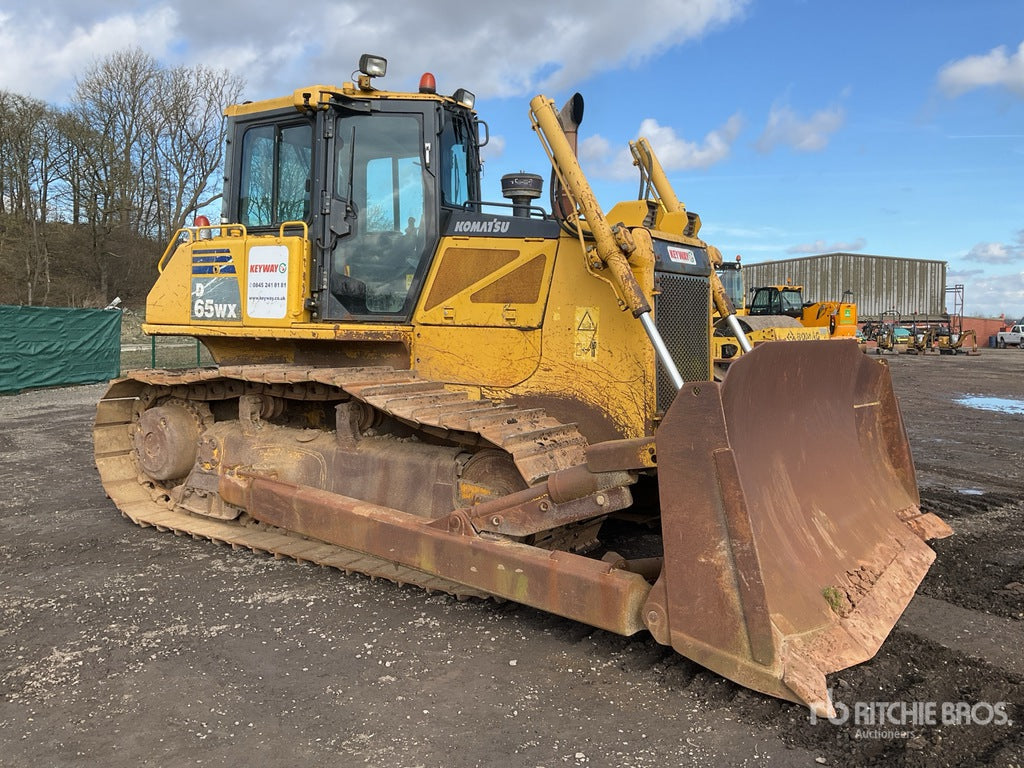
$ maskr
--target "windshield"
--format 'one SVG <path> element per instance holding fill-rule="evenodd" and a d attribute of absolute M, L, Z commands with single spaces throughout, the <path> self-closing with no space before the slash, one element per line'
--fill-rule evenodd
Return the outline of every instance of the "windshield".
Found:
<path fill-rule="evenodd" d="M 799 290 L 784 288 L 767 287 L 756 289 L 750 305 L 750 315 L 787 315 L 795 317 L 800 317 L 802 313 L 802 294 Z"/>
<path fill-rule="evenodd" d="M 344 115 L 337 119 L 335 151 L 336 170 L 334 196 L 345 209 L 350 232 L 337 241 L 332 264 L 331 291 L 347 312 L 358 315 L 387 315 L 406 314 L 418 280 L 428 235 L 425 220 L 427 180 L 423 160 L 424 143 L 419 114 L 376 114 L 369 115 Z"/>
<path fill-rule="evenodd" d="M 781 314 L 788 314 L 796 313 L 798 316 L 802 311 L 802 293 L 792 290 L 783 290 L 780 295 L 781 297 Z"/>
<path fill-rule="evenodd" d="M 718 274 L 726 293 L 736 309 L 743 309 L 745 299 L 743 278 L 741 272 L 736 269 L 723 269 L 718 271 Z"/>

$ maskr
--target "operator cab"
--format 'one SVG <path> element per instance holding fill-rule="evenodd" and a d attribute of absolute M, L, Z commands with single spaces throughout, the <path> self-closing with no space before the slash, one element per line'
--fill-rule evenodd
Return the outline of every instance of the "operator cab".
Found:
<path fill-rule="evenodd" d="M 356 88 L 305 93 L 306 102 L 235 117 L 231 127 L 224 215 L 227 221 L 242 223 L 252 234 L 292 234 L 305 223 L 312 243 L 314 264 L 311 309 L 323 320 L 404 322 L 411 314 L 445 222 L 456 211 L 476 211 L 480 201 L 478 124 L 473 109 L 473 96 L 460 89 L 453 97 L 439 97 L 432 91 L 432 76 L 425 75 L 418 94 L 383 94 L 372 87 L 369 78 L 385 74 L 386 60 L 363 55 Z"/>
<path fill-rule="evenodd" d="M 748 314 L 753 315 L 773 316 L 784 315 L 801 319 L 803 311 L 802 291 L 800 287 L 790 286 L 769 286 L 754 289 L 753 296 L 749 305 Z"/>
<path fill-rule="evenodd" d="M 736 262 L 724 262 L 715 269 L 728 297 L 737 311 L 745 309 L 744 282 L 738 255 Z"/>

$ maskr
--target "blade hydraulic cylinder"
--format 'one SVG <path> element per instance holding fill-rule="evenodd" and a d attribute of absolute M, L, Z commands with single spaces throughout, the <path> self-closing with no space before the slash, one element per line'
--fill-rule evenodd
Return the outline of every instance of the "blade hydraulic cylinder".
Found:
<path fill-rule="evenodd" d="M 547 150 L 563 187 L 575 202 L 580 212 L 590 228 L 601 263 L 607 268 L 621 297 L 635 317 L 639 318 L 653 346 L 660 361 L 678 389 L 683 386 L 683 379 L 650 315 L 651 307 L 629 266 L 628 255 L 637 247 L 624 227 L 612 226 L 605 216 L 578 162 L 572 145 L 566 136 L 553 101 L 542 96 L 538 96 L 531 100 L 531 119 Z"/>
<path fill-rule="evenodd" d="M 685 212 L 685 207 L 676 194 L 652 148 L 646 138 L 642 137 L 629 144 L 636 164 L 658 194 L 662 207 L 668 212 Z M 713 270 L 711 276 L 713 301 L 720 315 L 726 319 L 743 352 L 750 352 L 752 347 L 736 316 L 735 308 L 716 272 Z"/>

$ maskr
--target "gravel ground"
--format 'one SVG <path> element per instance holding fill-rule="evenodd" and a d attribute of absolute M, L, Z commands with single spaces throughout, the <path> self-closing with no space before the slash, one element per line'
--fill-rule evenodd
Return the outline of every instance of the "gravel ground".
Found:
<path fill-rule="evenodd" d="M 627 639 L 513 604 L 456 599 L 137 527 L 121 517 L 103 493 L 91 459 L 91 422 L 102 384 L 0 398 L 0 481 L 6 491 L 0 505 L 0 766 L 342 766 L 609 766 L 1024 765 L 1024 662 L 1024 502 L 1024 352 L 985 350 L 981 356 L 888 356 L 918 468 L 923 504 L 952 523 L 957 535 L 935 544 L 939 557 L 907 612 L 874 660 L 829 677 L 836 701 L 851 712 L 845 723 L 812 722 L 805 709 L 737 687 L 641 635 Z M 903 727 L 870 724 L 865 706 L 896 701 L 920 720 Z"/>

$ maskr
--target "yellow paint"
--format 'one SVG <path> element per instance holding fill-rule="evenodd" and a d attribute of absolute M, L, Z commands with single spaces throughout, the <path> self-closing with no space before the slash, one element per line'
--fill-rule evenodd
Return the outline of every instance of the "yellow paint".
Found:
<path fill-rule="evenodd" d="M 178 245 L 164 261 L 157 280 L 147 299 L 146 323 L 153 329 L 160 327 L 191 325 L 197 328 L 222 328 L 228 336 L 248 325 L 247 335 L 252 335 L 252 327 L 282 329 L 310 321 L 310 315 L 303 302 L 310 292 L 311 270 L 311 244 L 303 227 L 294 227 L 297 234 L 250 235 L 241 227 L 222 228 L 217 236 L 199 240 L 188 230 L 182 230 L 189 240 Z M 238 283 L 235 315 L 227 315 L 197 312 L 196 303 L 204 301 L 203 295 L 193 293 L 193 286 L 215 278 Z M 228 259 L 215 262 L 211 259 Z"/>
<path fill-rule="evenodd" d="M 566 235 L 555 241 L 511 241 L 506 238 L 450 238 L 441 242 L 440 257 L 432 267 L 414 317 L 413 365 L 422 376 L 463 386 L 477 384 L 483 397 L 530 402 L 533 397 L 550 412 L 552 395 L 576 411 L 557 414 L 559 418 L 574 421 L 581 412 L 607 424 L 618 436 L 638 437 L 651 431 L 654 408 L 654 353 L 638 320 L 622 309 L 607 281 L 590 275 L 578 240 Z M 473 275 L 465 286 L 440 302 L 434 290 L 448 249 L 508 250 L 511 244 L 524 252 L 486 275 Z M 496 303 L 487 306 L 471 299 L 525 265 L 539 252 L 546 256 L 542 288 L 535 303 Z M 640 237 L 630 264 L 643 290 L 650 296 L 653 289 L 653 258 L 649 238 Z M 508 309 L 516 309 L 516 327 L 508 327 Z"/>
<path fill-rule="evenodd" d="M 421 300 L 412 321 L 418 325 L 451 325 L 456 322 L 462 326 L 535 329 L 541 326 L 554 264 L 554 242 L 547 240 L 531 240 L 512 241 L 496 238 L 451 237 L 442 240 L 426 280 Z M 458 282 L 467 265 L 479 266 L 477 255 L 487 251 L 508 254 L 491 269 L 480 269 L 479 273 Z M 521 275 L 535 281 L 521 296 L 511 296 L 511 300 L 495 300 L 500 288 L 508 283 L 513 287 L 523 288 Z"/>
<path fill-rule="evenodd" d="M 294 360 L 299 342 L 334 342 L 339 364 L 410 366 L 423 376 L 469 392 L 471 397 L 516 401 L 544 408 L 558 419 L 578 423 L 591 440 L 651 435 L 656 418 L 655 355 L 639 321 L 624 306 L 605 269 L 595 268 L 578 239 L 565 233 L 557 239 L 527 238 L 450 237 L 442 239 L 409 324 L 314 322 L 304 304 L 311 291 L 311 243 L 306 232 L 293 230 L 269 236 L 248 234 L 243 227 L 230 227 L 209 239 L 192 238 L 167 254 L 147 307 L 147 333 L 200 336 L 222 360 Z M 239 319 L 193 318 L 191 292 L 199 251 L 230 255 L 230 259 L 215 262 L 216 276 L 232 266 L 238 279 Z M 627 264 L 645 298 L 654 303 L 654 256 L 650 233 L 641 227 L 627 233 L 636 246 Z M 251 265 L 270 270 L 277 263 L 288 276 L 286 293 L 270 294 L 260 317 L 250 316 Z M 699 246 L 701 242 L 673 233 L 658 234 L 674 241 Z M 639 216 L 639 206 L 626 206 L 622 213 Z"/>
<path fill-rule="evenodd" d="M 447 327 L 421 326 L 416 330 L 413 340 L 413 367 L 424 377 L 461 385 L 481 385 L 489 387 L 510 388 L 528 381 L 536 372 L 540 362 L 542 339 L 540 331 L 525 331 L 514 329 L 464 327 L 460 325 Z"/>
<path fill-rule="evenodd" d="M 464 480 L 459 483 L 459 493 L 460 499 L 468 504 L 476 503 L 480 500 L 488 498 L 494 495 L 493 489 L 484 486 L 471 483 Z"/>

